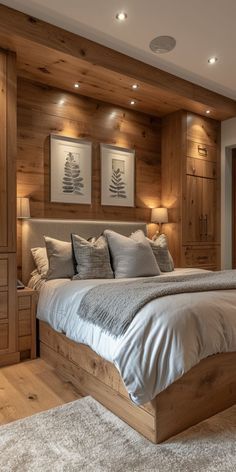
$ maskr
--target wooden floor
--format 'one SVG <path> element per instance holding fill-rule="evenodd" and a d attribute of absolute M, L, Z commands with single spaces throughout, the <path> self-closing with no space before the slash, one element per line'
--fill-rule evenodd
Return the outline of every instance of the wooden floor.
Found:
<path fill-rule="evenodd" d="M 70 382 L 63 382 L 57 375 L 54 369 L 41 359 L 35 359 L 37 360 L 27 361 L 11 366 L 0 368 L 0 425 L 49 409 L 74 400 L 81 398 L 81 394 L 74 388 Z"/>

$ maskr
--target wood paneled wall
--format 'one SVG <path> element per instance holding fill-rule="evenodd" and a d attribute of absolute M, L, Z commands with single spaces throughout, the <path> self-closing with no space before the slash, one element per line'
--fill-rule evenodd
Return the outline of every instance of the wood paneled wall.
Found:
<path fill-rule="evenodd" d="M 18 148 L 17 171 L 17 196 L 30 196 L 32 217 L 110 219 L 137 221 L 148 221 L 150 217 L 150 208 L 160 205 L 161 184 L 160 179 L 160 119 L 151 117 L 145 114 L 120 108 L 112 105 L 21 79 L 18 82 Z M 49 137 L 50 133 L 80 138 L 85 138 L 93 143 L 92 205 L 84 205 L 49 203 Z M 104 206 L 100 205 L 100 158 L 99 147 L 100 143 L 108 143 L 119 146 L 135 149 L 136 159 L 136 191 L 135 208 Z"/>

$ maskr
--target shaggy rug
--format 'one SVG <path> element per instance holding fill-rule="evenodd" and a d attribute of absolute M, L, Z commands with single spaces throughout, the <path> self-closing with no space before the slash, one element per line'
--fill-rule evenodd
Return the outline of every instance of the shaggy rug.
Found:
<path fill-rule="evenodd" d="M 236 471 L 236 406 L 221 413 L 180 434 L 160 445 L 154 445 L 140 435 L 90 397 L 82 399 L 7 425 L 0 427 L 0 472 L 79 472 L 83 471 L 114 472 L 158 471 L 163 472 L 231 472 Z"/>

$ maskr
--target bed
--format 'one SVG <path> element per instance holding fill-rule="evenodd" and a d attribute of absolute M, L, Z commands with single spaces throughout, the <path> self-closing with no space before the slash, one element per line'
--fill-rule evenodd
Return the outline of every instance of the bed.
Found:
<path fill-rule="evenodd" d="M 59 293 L 71 290 L 71 281 L 60 280 L 47 282 L 47 288 L 42 289 L 43 296 L 39 302 L 39 328 L 40 356 L 55 367 L 59 374 L 74 384 L 82 393 L 91 395 L 154 443 L 158 443 L 196 423 L 236 403 L 236 353 L 232 348 L 234 340 L 232 340 L 231 352 L 223 352 L 219 354 L 207 355 L 195 366 L 189 365 L 186 373 L 177 372 L 175 381 L 171 382 L 167 379 L 170 368 L 157 366 L 162 383 L 154 381 L 146 389 L 145 396 L 142 397 L 140 384 L 133 391 L 126 379 L 126 365 L 128 357 L 124 355 L 132 343 L 133 333 L 129 334 L 124 344 L 115 349 L 93 330 L 78 329 L 78 337 L 74 336 L 73 316 L 68 316 L 63 325 L 57 324 L 56 315 L 53 311 L 56 299 L 61 307 L 64 297 Z M 30 220 L 24 222 L 22 242 L 23 260 L 23 281 L 27 281 L 33 268 L 30 248 L 43 245 L 43 234 L 69 241 L 71 232 L 77 233 L 86 238 L 92 235 L 99 235 L 106 227 L 127 235 L 139 228 L 146 232 L 146 225 L 140 223 L 76 221 L 68 220 Z M 163 296 L 162 302 L 164 313 L 168 307 L 168 298 Z M 235 299 L 236 306 L 236 293 L 230 292 L 231 310 Z M 226 306 L 229 301 L 227 294 L 222 292 Z M 122 355 L 114 357 L 114 352 L 121 352 Z M 134 349 L 130 349 L 131 363 Z M 146 328 L 140 323 L 139 331 Z M 169 357 L 175 358 L 175 350 Z M 81 288 L 84 281 L 79 281 Z M 65 303 L 65 313 L 68 308 Z M 175 369 L 179 368 L 177 361 Z M 134 342 L 139 343 L 141 338 Z M 192 293 L 191 304 L 194 297 Z M 122 376 L 126 384 L 125 388 Z"/>

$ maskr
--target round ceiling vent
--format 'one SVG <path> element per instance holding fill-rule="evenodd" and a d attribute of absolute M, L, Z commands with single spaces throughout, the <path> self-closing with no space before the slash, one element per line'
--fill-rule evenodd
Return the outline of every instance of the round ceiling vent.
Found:
<path fill-rule="evenodd" d="M 171 51 L 175 48 L 176 44 L 176 39 L 170 36 L 159 36 L 155 38 L 150 42 L 149 46 L 152 52 L 159 54 L 162 54 L 167 53 Z"/>

